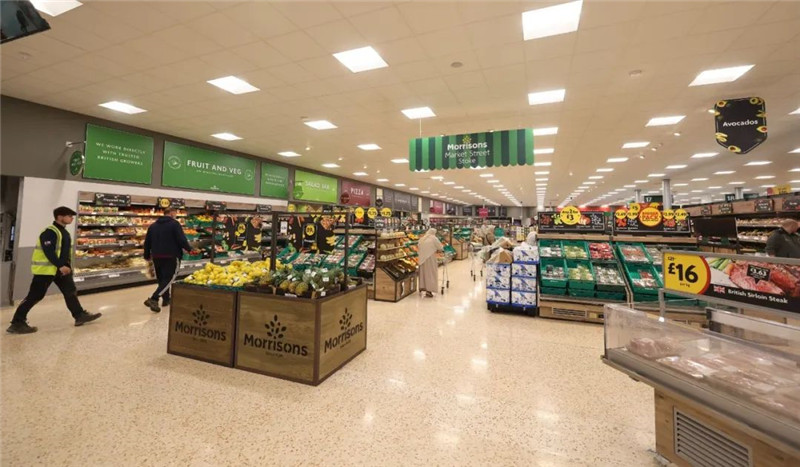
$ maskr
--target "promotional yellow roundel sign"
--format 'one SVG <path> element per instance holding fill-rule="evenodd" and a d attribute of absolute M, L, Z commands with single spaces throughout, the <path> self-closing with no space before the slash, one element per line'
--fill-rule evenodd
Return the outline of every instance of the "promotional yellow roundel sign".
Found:
<path fill-rule="evenodd" d="M 574 206 L 567 206 L 563 208 L 559 215 L 561 222 L 566 225 L 575 225 L 579 223 L 581 216 L 579 209 Z"/>
<path fill-rule="evenodd" d="M 311 237 L 312 236 L 316 233 L 316 229 L 314 225 L 312 224 L 310 224 L 306 226 L 305 233 L 307 237 Z"/>
<path fill-rule="evenodd" d="M 709 265 L 704 257 L 698 255 L 671 253 L 665 253 L 663 261 L 664 275 L 664 288 L 671 290 L 700 295 L 704 293 L 709 286 L 711 277 Z"/>
<path fill-rule="evenodd" d="M 380 212 L 381 216 L 385 218 L 391 217 L 392 214 L 392 210 L 389 208 L 388 207 L 384 207 Z"/>
<path fill-rule="evenodd" d="M 688 216 L 688 212 L 681 208 L 675 211 L 675 219 L 678 221 L 685 221 Z"/>
<path fill-rule="evenodd" d="M 359 207 L 355 209 L 355 217 L 358 219 L 363 219 L 365 214 L 365 210 L 363 208 Z"/>
<path fill-rule="evenodd" d="M 639 212 L 639 221 L 645 226 L 650 227 L 654 227 L 658 225 L 662 222 L 662 216 L 661 212 L 657 209 L 652 207 L 648 207 Z"/>
<path fill-rule="evenodd" d="M 169 207 L 170 205 L 170 200 L 167 198 L 160 198 L 159 203 L 160 207 L 165 209 Z"/>
<path fill-rule="evenodd" d="M 288 212 L 296 212 L 297 209 L 295 204 L 289 204 L 287 208 Z"/>
<path fill-rule="evenodd" d="M 638 203 L 633 202 L 635 203 L 631 203 L 627 212 L 627 217 L 632 220 L 636 219 L 638 217 L 641 210 L 641 205 Z"/>
<path fill-rule="evenodd" d="M 627 210 L 623 208 L 621 208 L 616 210 L 614 214 L 616 219 L 620 220 L 625 219 L 627 214 Z"/>
<path fill-rule="evenodd" d="M 665 220 L 670 220 L 676 217 L 675 214 L 675 212 L 671 209 L 667 209 L 662 212 L 662 215 Z"/>
<path fill-rule="evenodd" d="M 367 212 L 367 215 L 369 219 L 374 219 L 376 218 L 378 214 L 378 210 L 374 207 L 370 207 Z"/>

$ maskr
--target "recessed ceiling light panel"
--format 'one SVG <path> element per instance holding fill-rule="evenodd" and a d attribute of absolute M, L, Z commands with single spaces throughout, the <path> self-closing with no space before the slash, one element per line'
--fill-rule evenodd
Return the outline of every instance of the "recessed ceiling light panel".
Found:
<path fill-rule="evenodd" d="M 227 76 L 207 81 L 208 83 L 233 94 L 243 94 L 258 91 L 260 89 L 243 80 L 234 76 Z"/>
<path fill-rule="evenodd" d="M 405 109 L 401 111 L 407 118 L 412 119 L 419 119 L 435 117 L 436 116 L 432 109 L 428 107 L 420 107 L 416 108 Z"/>
<path fill-rule="evenodd" d="M 655 117 L 650 119 L 646 125 L 647 127 L 656 126 L 661 126 L 677 124 L 686 117 L 682 115 L 677 116 Z"/>
<path fill-rule="evenodd" d="M 316 120 L 314 121 L 308 121 L 303 123 L 308 126 L 317 130 L 323 130 L 334 129 L 338 127 L 327 120 Z"/>
<path fill-rule="evenodd" d="M 369 46 L 333 54 L 334 57 L 354 73 L 387 67 L 389 66 L 382 58 L 375 49 Z"/>
<path fill-rule="evenodd" d="M 136 114 L 146 112 L 146 110 L 134 106 L 129 104 L 117 101 L 110 101 L 105 103 L 99 104 L 99 106 L 120 112 L 128 114 Z"/>
<path fill-rule="evenodd" d="M 527 11 L 522 13 L 523 37 L 525 41 L 530 40 L 573 32 L 578 29 L 582 7 L 582 1 L 580 0 Z"/>
<path fill-rule="evenodd" d="M 697 76 L 688 86 L 697 86 L 721 83 L 733 82 L 750 70 L 755 65 L 743 65 L 743 66 L 706 70 L 697 75 Z"/>
<path fill-rule="evenodd" d="M 529 105 L 538 105 L 552 103 L 562 102 L 565 97 L 565 89 L 559 89 L 557 90 L 543 91 L 537 92 L 533 92 L 528 94 Z"/>

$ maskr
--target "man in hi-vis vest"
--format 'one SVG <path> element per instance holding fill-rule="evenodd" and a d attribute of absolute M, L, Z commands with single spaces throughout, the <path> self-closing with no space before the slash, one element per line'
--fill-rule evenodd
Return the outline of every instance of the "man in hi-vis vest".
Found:
<path fill-rule="evenodd" d="M 27 325 L 27 316 L 32 307 L 44 297 L 50 285 L 55 282 L 63 295 L 67 306 L 75 321 L 75 326 L 80 326 L 101 317 L 101 313 L 90 313 L 83 309 L 77 297 L 77 290 L 73 279 L 71 266 L 72 254 L 71 236 L 65 227 L 73 222 L 76 212 L 69 208 L 64 206 L 56 208 L 53 212 L 55 221 L 41 233 L 33 253 L 31 270 L 34 276 L 27 296 L 20 304 L 15 313 L 11 325 L 7 330 L 8 333 L 25 334 L 36 332 L 38 328 Z"/>

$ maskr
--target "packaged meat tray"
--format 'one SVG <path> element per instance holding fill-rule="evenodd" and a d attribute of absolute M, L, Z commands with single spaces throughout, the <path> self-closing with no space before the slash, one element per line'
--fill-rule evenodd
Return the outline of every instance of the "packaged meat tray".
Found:
<path fill-rule="evenodd" d="M 690 376 L 694 378 L 699 379 L 713 374 L 716 370 L 706 366 L 691 358 L 672 356 L 670 357 L 664 357 L 657 360 L 660 363 L 679 372 Z"/>
<path fill-rule="evenodd" d="M 627 349 L 633 353 L 649 359 L 657 359 L 670 356 L 677 356 L 684 348 L 680 343 L 669 337 L 650 338 L 646 337 L 634 337 L 628 342 Z"/>
<path fill-rule="evenodd" d="M 780 414 L 795 421 L 800 422 L 800 401 L 783 395 L 776 392 L 776 393 L 770 395 L 758 396 L 752 398 L 752 401 L 759 406 Z"/>
<path fill-rule="evenodd" d="M 730 394 L 749 398 L 769 394 L 775 391 L 776 387 L 770 384 L 752 379 L 745 376 L 739 372 L 732 372 L 720 370 L 716 372 L 704 379 L 709 385 Z"/>

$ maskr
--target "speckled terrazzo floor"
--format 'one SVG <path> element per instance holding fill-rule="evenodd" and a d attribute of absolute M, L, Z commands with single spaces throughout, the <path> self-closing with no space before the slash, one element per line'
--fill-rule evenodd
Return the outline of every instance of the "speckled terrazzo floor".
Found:
<path fill-rule="evenodd" d="M 649 450 L 654 446 L 652 390 L 601 364 L 602 326 L 488 313 L 481 284 L 471 282 L 467 260 L 450 265 L 451 288 L 444 296 L 433 299 L 408 298 L 397 304 L 369 302 L 369 349 L 317 388 L 297 384 L 165 354 L 168 313 L 153 314 L 141 304 L 151 287 L 83 296 L 84 306 L 104 313 L 102 320 L 77 329 L 59 299 L 48 299 L 32 311 L 29 321 L 41 329 L 36 335 L 2 337 L 2 466 L 43 465 L 113 466 L 129 465 L 382 465 L 658 466 Z M 10 321 L 13 309 L 2 309 L 2 323 Z"/>

